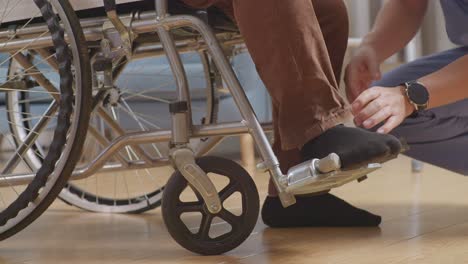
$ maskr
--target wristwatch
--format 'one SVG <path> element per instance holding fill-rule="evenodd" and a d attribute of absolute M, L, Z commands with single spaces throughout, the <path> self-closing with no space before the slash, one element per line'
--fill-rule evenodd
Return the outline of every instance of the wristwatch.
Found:
<path fill-rule="evenodd" d="M 416 81 L 410 81 L 412 82 L 408 82 L 404 83 L 405 88 L 405 93 L 410 103 L 415 107 L 416 111 L 420 111 L 424 110 L 428 107 L 429 97 L 429 93 L 426 87 L 422 84 Z"/>

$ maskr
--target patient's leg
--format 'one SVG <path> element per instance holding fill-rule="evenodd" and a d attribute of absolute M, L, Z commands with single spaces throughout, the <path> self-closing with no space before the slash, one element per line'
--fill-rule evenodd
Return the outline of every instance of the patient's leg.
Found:
<path fill-rule="evenodd" d="M 260 75 L 268 90 L 278 113 L 275 121 L 281 140 L 281 149 L 286 150 L 299 149 L 306 146 L 303 150 L 304 158 L 310 158 L 318 150 L 309 148 L 327 144 L 325 151 L 332 151 L 342 154 L 343 163 L 350 167 L 380 160 L 394 151 L 399 150 L 399 143 L 394 137 L 374 134 L 371 138 L 366 131 L 335 127 L 351 117 L 350 111 L 345 107 L 344 99 L 338 94 L 338 75 L 343 54 L 346 48 L 347 33 L 343 31 L 342 25 L 346 26 L 346 10 L 342 1 L 316 0 L 296 0 L 292 1 L 276 0 L 233 0 L 235 17 Z M 354 144 L 348 146 L 354 155 L 349 155 L 350 151 L 339 146 L 333 141 L 345 137 Z M 323 133 L 333 127 L 334 133 Z M 326 39 L 330 44 L 327 50 Z M 322 23 L 322 28 L 319 22 L 318 15 Z"/>
<path fill-rule="evenodd" d="M 226 7 L 228 2 L 233 1 L 235 16 L 260 75 L 270 93 L 275 110 L 274 121 L 276 136 L 275 148 L 284 172 L 291 166 L 311 157 L 321 157 L 322 153 L 338 152 L 346 165 L 352 166 L 374 161 L 399 150 L 399 142 L 392 137 L 368 133 L 364 131 L 337 126 L 351 116 L 341 96 L 337 93 L 338 82 L 347 40 L 347 21 L 346 10 L 341 0 L 313 0 L 296 0 L 292 1 L 276 0 L 210 0 L 215 4 L 232 14 L 232 9 Z M 342 226 L 371 226 L 380 224 L 380 217 L 354 207 L 329 194 L 307 197 L 298 197 L 298 203 L 286 209 L 282 208 L 273 188 L 264 205 L 262 212 L 263 219 L 269 226 L 321 226 L 325 225 Z M 337 144 L 338 139 L 346 138 L 353 144 L 347 145 Z M 185 0 L 186 4 L 192 2 L 197 0 Z M 349 153 L 359 153 L 359 155 L 349 155 Z M 299 151 L 305 145 L 301 155 Z"/>
<path fill-rule="evenodd" d="M 311 75 L 320 76 L 320 78 L 292 78 L 290 83 L 299 87 L 304 87 L 303 92 L 311 98 L 317 98 L 321 91 L 314 92 L 313 88 L 325 89 L 328 95 L 321 95 L 330 98 L 337 98 L 332 103 L 320 106 L 324 109 L 331 109 L 331 113 L 337 113 L 337 120 L 346 113 L 340 105 L 344 104 L 334 89 L 339 82 L 343 61 L 347 46 L 348 32 L 348 23 L 346 10 L 343 1 L 317 0 L 313 2 L 320 28 L 313 31 L 310 36 L 318 35 L 318 40 L 323 40 L 325 43 L 312 39 L 307 40 L 309 44 L 287 44 L 288 38 L 292 38 L 290 42 L 301 42 L 301 39 L 296 40 L 289 34 L 282 35 L 276 32 L 278 39 L 270 42 L 275 44 L 268 45 L 268 38 L 263 44 L 270 48 L 270 52 L 278 54 L 283 50 L 277 44 L 292 45 L 293 49 L 299 48 L 310 49 L 303 52 L 310 57 L 301 61 L 301 65 L 309 70 Z M 374 226 L 380 224 L 380 217 L 355 207 L 330 194 L 324 194 L 307 197 L 297 197 L 297 203 L 289 208 L 283 208 L 279 200 L 275 195 L 276 191 L 270 180 L 270 195 L 263 204 L 262 213 L 263 221 L 268 225 L 274 227 L 313 226 Z M 333 142 L 336 139 L 348 138 L 349 142 L 353 144 L 362 140 L 368 142 L 369 134 L 340 127 L 334 128 L 307 146 L 313 147 L 304 152 L 301 157 L 298 147 L 288 150 L 282 149 L 284 136 L 281 132 L 281 118 L 288 120 L 280 115 L 281 103 L 294 105 L 282 110 L 294 110 L 298 112 L 294 115 L 288 114 L 290 118 L 300 122 L 307 122 L 303 116 L 314 111 L 297 109 L 296 103 L 301 102 L 298 97 L 282 98 L 280 93 L 277 100 L 273 101 L 274 108 L 275 138 L 274 150 L 280 161 L 282 171 L 286 173 L 289 168 L 308 158 L 325 156 L 332 152 L 340 152 L 338 148 L 342 150 L 356 150 L 355 146 Z M 270 68 L 265 61 L 266 68 L 262 77 L 266 83 L 270 80 L 270 86 L 281 88 L 273 82 L 275 72 L 281 75 L 286 63 L 279 62 L 277 70 Z M 385 143 L 377 145 L 376 152 L 382 147 L 381 153 L 386 153 L 389 148 Z M 299 16 L 299 21 L 293 21 L 300 27 L 308 26 L 303 24 L 308 19 Z M 285 96 L 289 96 L 289 80 L 286 80 L 284 92 Z M 275 33 L 277 27 L 273 25 L 266 32 Z M 353 160 L 353 156 L 345 155 L 345 161 L 349 162 Z M 304 131 L 305 123 L 296 131 Z M 314 100 L 305 104 L 305 108 L 312 104 Z M 313 13 L 307 13 L 302 16 L 310 17 Z M 315 49 L 319 54 L 309 54 Z M 268 54 L 262 53 L 259 55 L 268 57 Z M 289 123 L 283 123 L 287 130 Z M 321 121 L 309 121 L 315 124 Z M 365 162 L 368 158 L 364 158 L 360 162 Z M 271 75 L 267 74 L 268 70 L 272 71 Z M 342 157 L 346 153 L 339 153 Z M 352 139 L 350 134 L 354 134 Z M 377 152 L 377 157 L 381 154 Z M 258 14 L 260 18 L 262 14 Z M 262 45 L 261 41 L 258 45 Z"/>
<path fill-rule="evenodd" d="M 348 34 L 348 25 L 346 8 L 342 0 L 296 0 L 292 1 L 276 0 L 184 0 L 185 3 L 196 7 L 206 7 L 216 5 L 230 15 L 234 14 L 259 73 L 271 96 L 277 114 L 274 123 L 280 139 L 281 149 L 286 150 L 302 149 L 302 159 L 320 158 L 334 152 L 341 156 L 343 166 L 348 169 L 374 162 L 379 162 L 398 153 L 400 148 L 399 142 L 393 136 L 370 133 L 360 129 L 337 126 L 348 120 L 352 120 L 350 111 L 345 106 L 345 102 L 338 92 L 338 86 L 344 54 L 346 50 Z M 323 133 L 330 129 L 329 133 Z"/>
<path fill-rule="evenodd" d="M 284 208 L 276 194 L 276 190 L 272 181 L 270 179 L 269 188 L 269 194 L 263 204 L 261 215 L 265 224 L 271 227 L 297 227 L 312 226 L 316 227 L 321 226 L 375 226 L 379 225 L 381 221 L 381 217 L 368 212 L 353 206 L 345 201 L 329 193 L 324 193 L 306 196 L 296 196 L 297 203 L 287 208 Z M 281 149 L 281 141 L 275 129 L 275 141 L 273 148 L 280 162 L 281 169 L 285 174 L 289 168 L 301 162 L 303 158 L 298 149 L 286 151 Z M 272 115 L 276 116 L 275 108 Z"/>

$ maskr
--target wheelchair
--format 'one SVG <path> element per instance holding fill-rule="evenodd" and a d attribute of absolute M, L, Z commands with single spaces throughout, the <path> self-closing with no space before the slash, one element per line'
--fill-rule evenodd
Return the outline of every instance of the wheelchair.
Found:
<path fill-rule="evenodd" d="M 0 195 L 0 239 L 5 239 L 22 230 L 40 216 L 57 197 L 70 204 L 89 211 L 115 213 L 140 213 L 161 205 L 164 222 L 171 236 L 183 247 L 198 254 L 209 255 L 221 254 L 235 248 L 248 238 L 256 223 L 259 211 L 259 195 L 251 176 L 242 166 L 229 159 L 205 155 L 226 137 L 248 133 L 253 137 L 262 161 L 257 168 L 270 173 L 284 207 L 295 204 L 294 195 L 318 192 L 335 188 L 352 181 L 365 179 L 366 175 L 380 168 L 380 164 L 373 164 L 354 170 L 341 170 L 340 158 L 334 152 L 324 158 L 307 161 L 290 169 L 286 175 L 282 173 L 265 132 L 271 129 L 271 124 L 260 124 L 231 65 L 231 59 L 243 49 L 243 39 L 235 24 L 218 9 L 195 10 L 184 5 L 180 0 L 120 1 L 105 0 L 103 5 L 83 7 L 84 2 L 60 0 L 32 0 L 26 8 L 21 1 L 0 0 L 0 77 L 0 88 L 3 92 L 1 108 L 9 125 L 2 128 Z M 219 123 L 218 116 L 221 101 L 228 96 L 233 99 L 242 117 L 240 122 Z M 184 215 L 199 214 L 199 227 L 189 227 L 184 220 Z M 236 211 L 226 207 L 225 201 L 238 194 Z M 229 225 L 231 230 L 216 230 L 219 221 Z"/>

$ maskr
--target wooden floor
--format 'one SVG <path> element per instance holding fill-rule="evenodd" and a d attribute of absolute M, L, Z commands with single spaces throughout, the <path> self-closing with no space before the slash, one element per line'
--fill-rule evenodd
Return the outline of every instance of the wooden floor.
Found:
<path fill-rule="evenodd" d="M 36 222 L 18 235 L 0 243 L 0 263 L 110 263 L 117 264 L 130 263 L 134 264 L 155 263 L 271 263 L 360 263 L 468 263 L 468 178 L 427 165 L 421 175 L 410 174 L 410 159 L 402 157 L 397 160 L 387 163 L 382 170 L 375 173 L 364 183 L 352 183 L 333 192 L 350 202 L 383 216 L 383 222 L 380 228 L 331 228 L 269 229 L 259 220 L 255 230 L 247 241 L 237 249 L 222 256 L 208 257 L 197 256 L 181 248 L 170 238 L 163 225 L 160 210 L 154 210 L 143 215 L 111 215 L 87 213 L 73 208 L 58 201 Z M 263 174 L 256 174 L 255 179 L 258 184 L 262 199 L 265 195 L 267 176 Z"/>

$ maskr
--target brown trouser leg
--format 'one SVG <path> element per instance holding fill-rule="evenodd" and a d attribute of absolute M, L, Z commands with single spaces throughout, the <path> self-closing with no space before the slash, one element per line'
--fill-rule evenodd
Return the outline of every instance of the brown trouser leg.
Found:
<path fill-rule="evenodd" d="M 258 71 L 272 98 L 275 135 L 275 143 L 273 147 L 281 164 L 282 169 L 285 173 L 288 168 L 300 162 L 299 148 L 311 139 L 319 135 L 325 130 L 342 122 L 351 115 L 344 107 L 344 101 L 337 92 L 343 60 L 347 45 L 348 31 L 348 20 L 346 8 L 342 0 L 183 0 L 187 3 L 196 7 L 207 7 L 214 4 L 225 10 L 229 14 L 234 13 L 235 17 Z"/>

